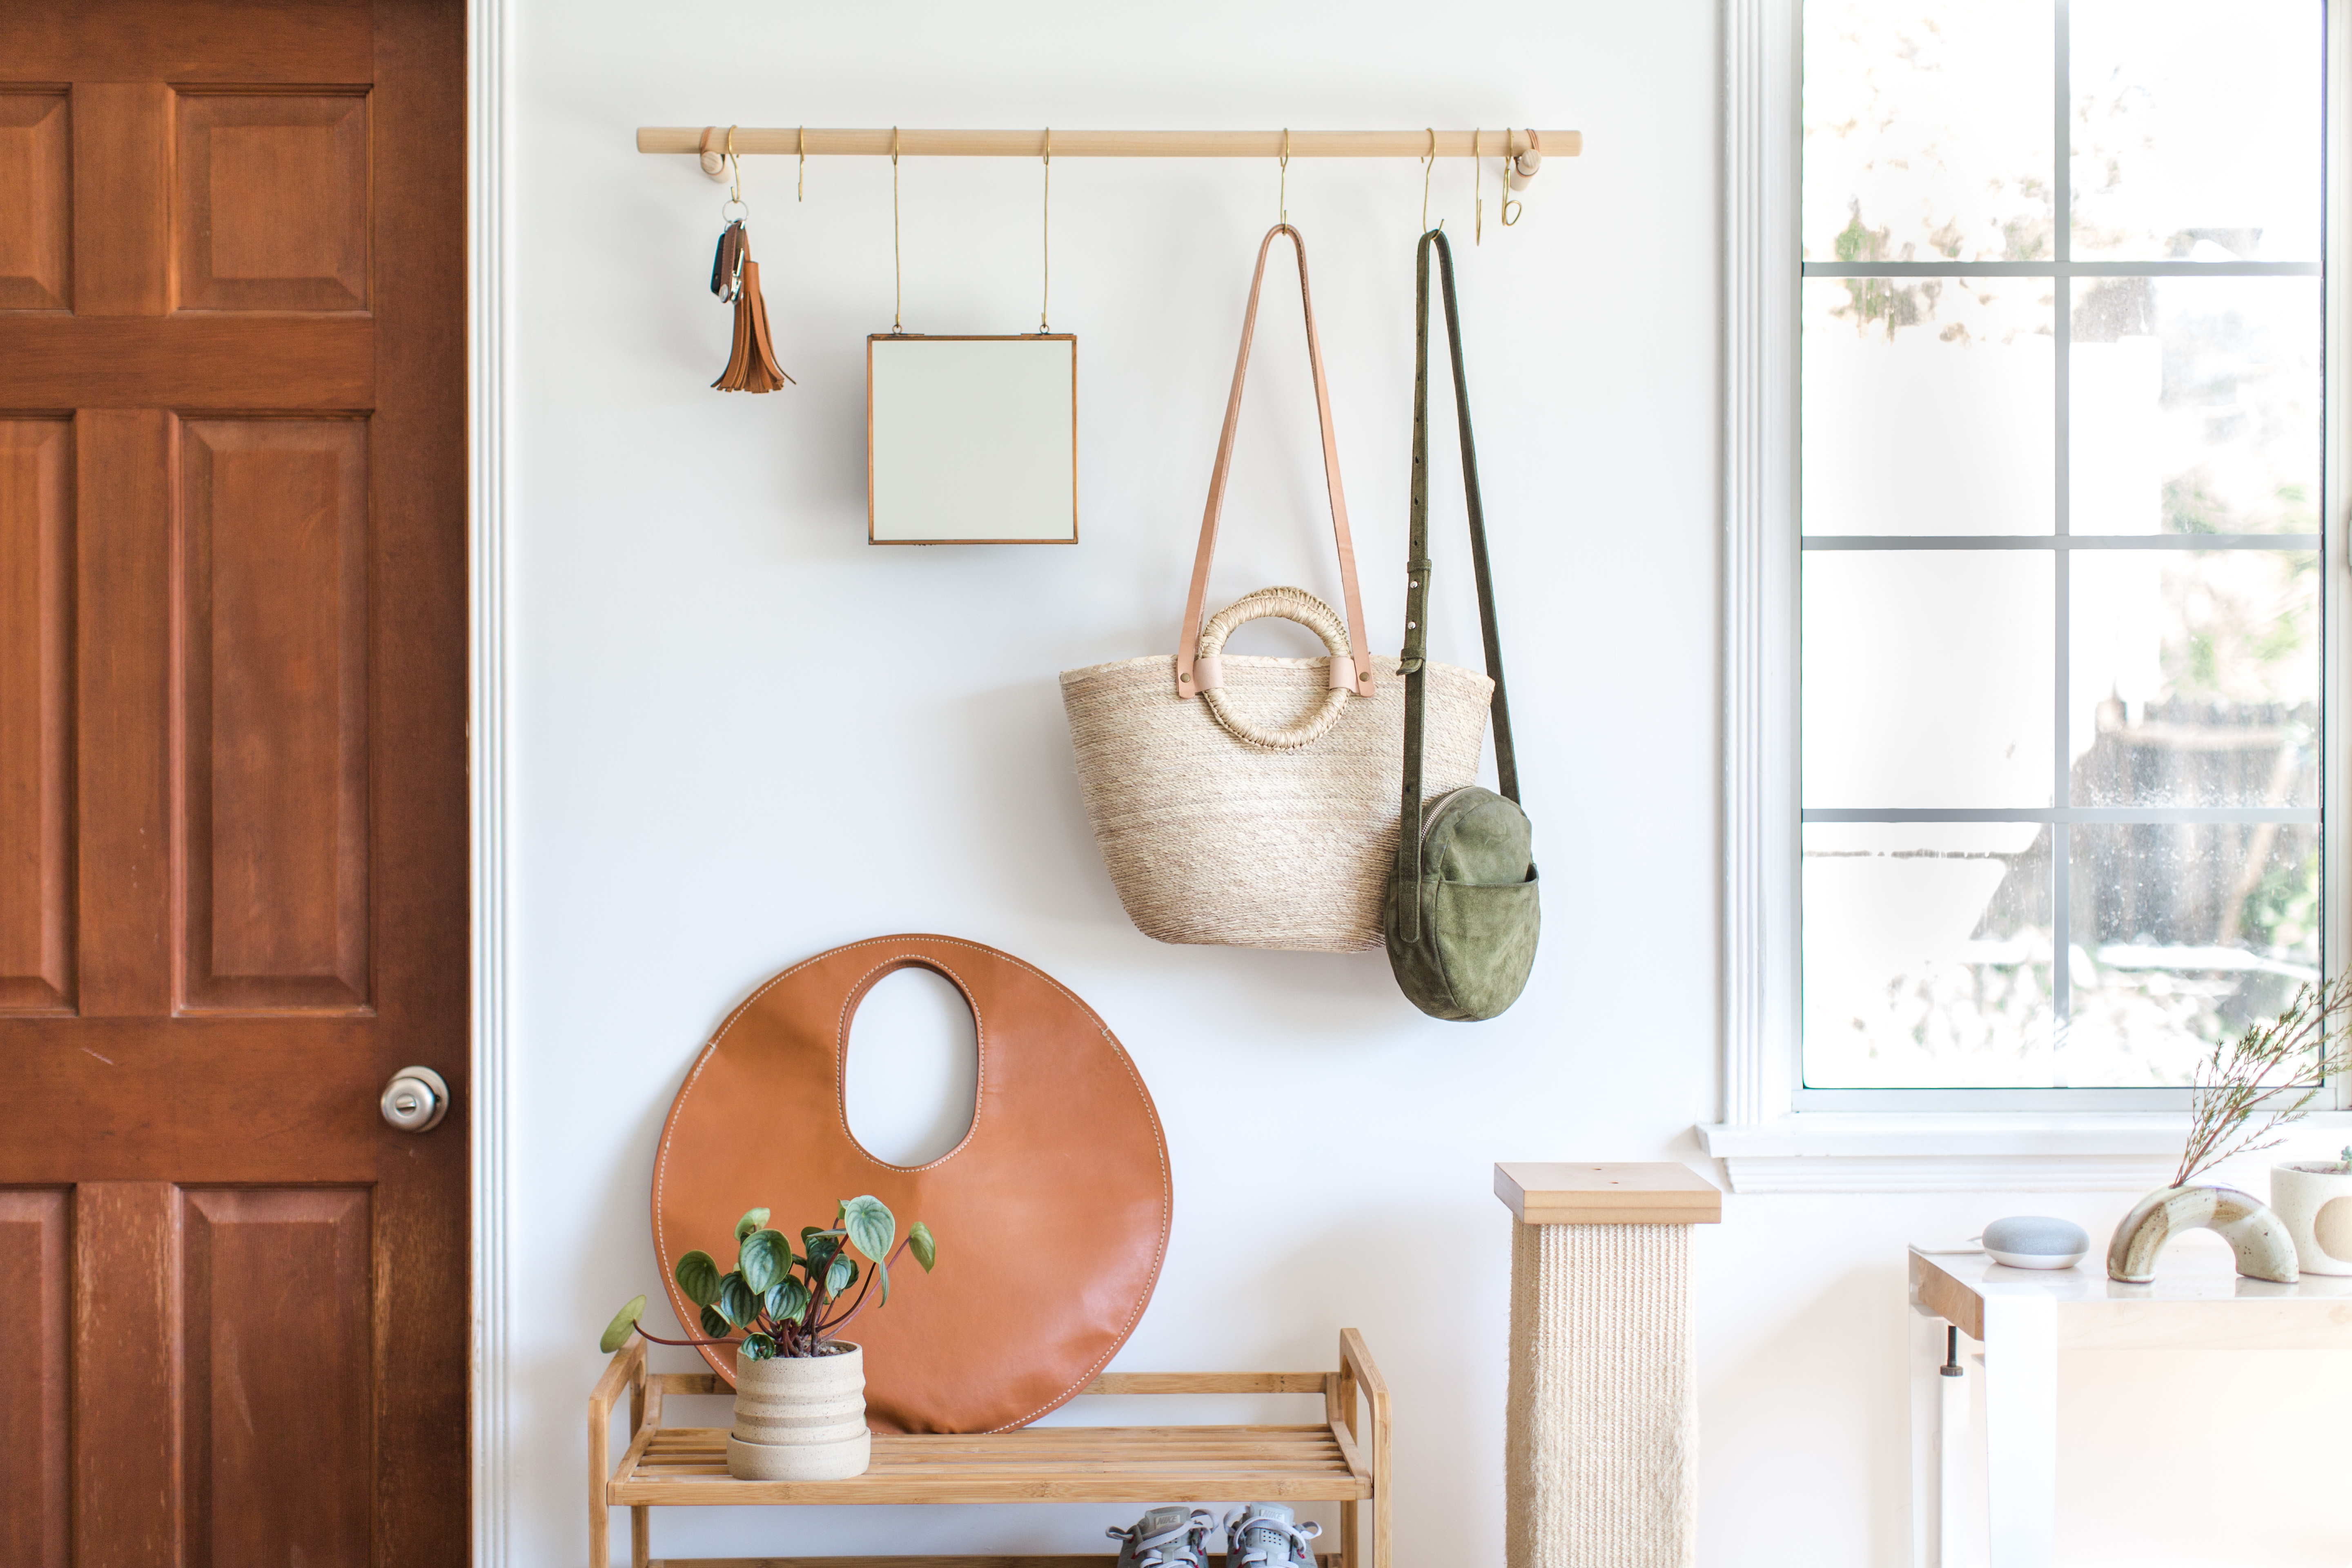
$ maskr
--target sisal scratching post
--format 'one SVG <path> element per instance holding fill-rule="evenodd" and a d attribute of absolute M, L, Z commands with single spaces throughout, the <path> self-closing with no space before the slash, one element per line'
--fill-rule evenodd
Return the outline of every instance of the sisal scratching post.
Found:
<path fill-rule="evenodd" d="M 1515 1214 L 1506 1461 L 1507 1568 L 1685 1568 L 1695 1562 L 1696 1417 L 1688 1280 L 1688 1226 L 1720 1219 L 1720 1194 L 1681 1164 L 1512 1164 L 1496 1166 L 1496 1192 Z"/>

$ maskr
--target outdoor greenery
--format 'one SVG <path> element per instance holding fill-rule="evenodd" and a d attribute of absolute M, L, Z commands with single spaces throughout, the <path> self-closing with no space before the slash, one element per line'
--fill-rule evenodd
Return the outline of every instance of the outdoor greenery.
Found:
<path fill-rule="evenodd" d="M 697 1248 L 678 1258 L 674 1273 L 681 1292 L 699 1309 L 699 1323 L 708 1338 L 666 1339 L 645 1331 L 640 1321 L 647 1299 L 638 1295 L 615 1314 L 599 1345 L 608 1355 L 625 1344 L 633 1330 L 653 1342 L 699 1346 L 728 1343 L 740 1332 L 740 1354 L 751 1360 L 824 1355 L 841 1331 L 863 1310 L 877 1282 L 877 1306 L 887 1303 L 890 1289 L 888 1264 L 909 1251 L 928 1273 L 937 1260 L 935 1240 L 925 1224 L 916 1220 L 899 1241 L 894 1215 L 879 1199 L 866 1194 L 839 1204 L 833 1228 L 803 1227 L 797 1252 L 782 1231 L 769 1227 L 770 1209 L 748 1210 L 736 1226 L 737 1267 L 722 1274 L 712 1256 Z"/>

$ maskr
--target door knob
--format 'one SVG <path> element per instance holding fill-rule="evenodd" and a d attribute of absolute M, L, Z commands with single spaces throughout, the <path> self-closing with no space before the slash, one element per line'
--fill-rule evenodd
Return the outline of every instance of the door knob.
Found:
<path fill-rule="evenodd" d="M 443 1077 L 429 1068 L 411 1067 L 401 1069 L 387 1085 L 379 1102 L 383 1119 L 397 1131 L 424 1133 L 438 1124 L 446 1114 L 451 1096 Z"/>

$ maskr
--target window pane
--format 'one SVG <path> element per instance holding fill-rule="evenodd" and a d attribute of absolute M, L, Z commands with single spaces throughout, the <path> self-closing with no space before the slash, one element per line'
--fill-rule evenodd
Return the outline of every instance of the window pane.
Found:
<path fill-rule="evenodd" d="M 2076 259 L 2318 260 L 2320 252 L 2323 5 L 2311 0 L 2075 0 L 2071 8 L 2073 244 Z"/>
<path fill-rule="evenodd" d="M 1809 807 L 2015 807 L 2051 805 L 2055 605 L 2053 557 L 2048 551 L 1813 551 L 1802 560 L 1802 724 L 1804 805 Z"/>
<path fill-rule="evenodd" d="M 2077 533 L 2317 532 L 2321 438 L 2322 296 L 2318 278 L 2120 278 L 2074 280 L 2070 365 L 2070 532 Z"/>
<path fill-rule="evenodd" d="M 2058 1056 L 2063 1083 L 2075 1087 L 2146 1087 L 2188 1083 L 2196 1061 L 2211 1045 L 2284 1008 L 2297 984 L 2319 977 L 2320 868 L 2316 826 L 2271 824 L 2095 824 L 2070 827 L 2070 1017 Z"/>
<path fill-rule="evenodd" d="M 1812 1089 L 2179 1087 L 2210 1046 L 2276 1010 L 2318 969 L 2321 878 L 2316 822 L 2179 822 L 2183 816 L 2317 816 L 2324 687 L 2322 529 L 2324 27 L 2323 0 L 1804 0 L 1799 487 L 1804 1082 Z M 2010 811 L 2098 822 L 1823 822 L 1908 812 L 1977 820 Z M 2167 276 L 2057 277 L 2061 252 L 2089 272 L 2171 268 Z M 1931 275 L 1977 262 L 2053 277 Z M 2312 275 L 2224 276 L 2252 263 Z"/>
<path fill-rule="evenodd" d="M 2073 805 L 2098 806 L 2196 806 L 2315 807 L 2318 804 L 2320 567 L 2316 552 L 2189 551 L 2077 551 L 2071 559 L 2071 729 Z"/>
<path fill-rule="evenodd" d="M 2047 534 L 2054 526 L 2054 432 L 2051 279 L 1812 279 L 1802 284 L 1801 516 L 1811 534 Z"/>
<path fill-rule="evenodd" d="M 1895 6 L 1879 0 L 1809 0 L 1804 6 L 1803 256 L 1812 261 L 2047 259 L 2053 254 L 2053 12 L 2048 0 L 1918 0 Z"/>
<path fill-rule="evenodd" d="M 2049 828 L 2034 824 L 1894 825 L 1814 825 L 1803 827 L 1803 997 L 1804 1081 L 1811 1088 L 2045 1086 L 2053 1080 Z"/>

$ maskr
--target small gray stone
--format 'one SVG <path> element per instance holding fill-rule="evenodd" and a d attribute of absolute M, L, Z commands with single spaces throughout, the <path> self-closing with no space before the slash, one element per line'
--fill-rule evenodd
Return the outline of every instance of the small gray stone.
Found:
<path fill-rule="evenodd" d="M 2011 1267 L 2047 1268 L 2071 1268 L 2089 1249 L 2089 1237 L 2083 1227 L 2064 1219 L 2047 1216 L 2011 1216 L 1994 1221 L 1986 1227 L 1982 1239 L 1986 1250 L 1996 1261 Z"/>

